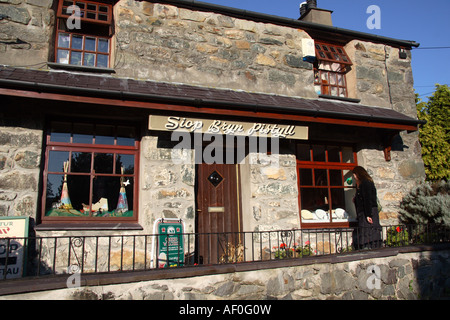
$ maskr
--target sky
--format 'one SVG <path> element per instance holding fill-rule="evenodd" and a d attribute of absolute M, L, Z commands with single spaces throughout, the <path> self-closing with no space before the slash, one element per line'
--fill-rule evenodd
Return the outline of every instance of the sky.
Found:
<path fill-rule="evenodd" d="M 420 48 L 412 50 L 412 65 L 415 84 L 414 86 L 421 99 L 426 101 L 428 96 L 431 96 L 435 89 L 435 84 L 450 84 L 450 0 L 317 0 L 317 7 L 334 11 L 332 15 L 333 26 L 337 27 L 404 40 L 411 40 L 420 43 Z M 299 6 L 304 0 L 201 0 L 205 2 L 294 19 L 299 19 Z M 375 5 L 380 8 L 380 29 L 369 29 L 366 22 L 372 15 L 372 11 L 367 14 L 368 6 Z M 445 49 L 425 49 L 431 47 L 449 47 Z"/>

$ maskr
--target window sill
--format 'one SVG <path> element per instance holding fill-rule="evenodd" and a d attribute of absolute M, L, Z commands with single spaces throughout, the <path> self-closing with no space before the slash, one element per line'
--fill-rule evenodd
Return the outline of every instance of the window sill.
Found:
<path fill-rule="evenodd" d="M 35 229 L 37 231 L 68 231 L 83 230 L 87 231 L 110 230 L 143 230 L 143 228 L 140 224 L 136 223 L 44 223 L 36 226 Z"/>
<path fill-rule="evenodd" d="M 360 103 L 361 101 L 362 100 L 358 99 L 343 97 L 333 96 L 329 95 L 319 94 L 319 98 L 330 99 L 334 100 L 338 100 L 348 102 L 356 103 Z"/>
<path fill-rule="evenodd" d="M 110 68 L 91 67 L 75 65 L 65 64 L 60 63 L 48 62 L 47 64 L 49 68 L 56 69 L 60 69 L 72 71 L 90 72 L 93 73 L 106 73 L 110 74 L 115 73 L 115 70 Z"/>

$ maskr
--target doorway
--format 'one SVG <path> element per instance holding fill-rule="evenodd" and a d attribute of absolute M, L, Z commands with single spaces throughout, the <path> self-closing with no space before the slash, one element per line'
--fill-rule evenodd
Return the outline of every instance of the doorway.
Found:
<path fill-rule="evenodd" d="M 212 264 L 238 261 L 239 257 L 237 250 L 241 240 L 242 222 L 241 209 L 239 168 L 239 164 L 219 164 L 215 163 L 211 164 L 202 163 L 197 165 L 196 184 L 197 182 L 197 192 L 196 229 L 198 234 L 197 241 L 197 260 L 199 264 Z"/>

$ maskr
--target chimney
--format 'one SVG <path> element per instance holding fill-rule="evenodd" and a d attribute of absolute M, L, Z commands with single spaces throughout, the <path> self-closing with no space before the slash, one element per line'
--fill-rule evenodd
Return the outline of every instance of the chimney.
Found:
<path fill-rule="evenodd" d="M 300 4 L 300 16 L 299 20 L 320 24 L 332 26 L 332 20 L 331 15 L 333 11 L 324 9 L 317 8 L 317 0 L 308 0 Z"/>

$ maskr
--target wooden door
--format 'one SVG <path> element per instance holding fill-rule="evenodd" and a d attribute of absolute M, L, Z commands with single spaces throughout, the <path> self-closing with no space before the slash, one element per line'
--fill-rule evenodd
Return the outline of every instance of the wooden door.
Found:
<path fill-rule="evenodd" d="M 199 233 L 198 240 L 198 263 L 209 264 L 228 262 L 236 258 L 234 251 L 236 244 L 240 243 L 241 220 L 240 205 L 239 167 L 235 164 L 199 164 L 197 167 L 197 232 Z"/>

